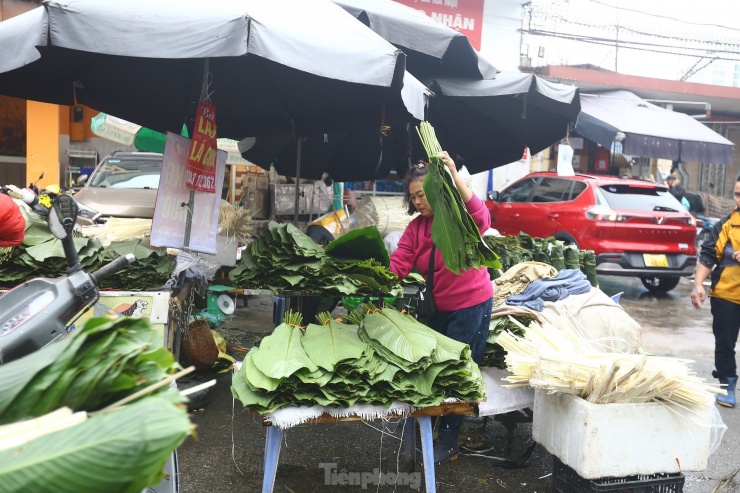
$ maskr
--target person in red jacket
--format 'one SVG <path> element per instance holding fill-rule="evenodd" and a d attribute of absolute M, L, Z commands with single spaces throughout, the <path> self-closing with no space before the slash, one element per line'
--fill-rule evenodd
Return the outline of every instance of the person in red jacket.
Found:
<path fill-rule="evenodd" d="M 7 195 L 0 193 L 0 247 L 11 247 L 19 245 L 23 242 L 26 223 L 18 205 Z"/>
<path fill-rule="evenodd" d="M 426 325 L 446 336 L 469 345 L 473 360 L 477 363 L 481 363 L 490 326 L 493 295 L 493 288 L 487 268 L 470 269 L 457 274 L 446 268 L 440 252 L 436 248 L 434 261 L 433 290 L 432 296 L 435 304 L 436 314 L 426 321 Z M 421 161 L 410 168 L 405 177 L 406 190 L 405 201 L 409 214 L 420 213 L 408 225 L 398 243 L 398 247 L 391 256 L 390 270 L 403 280 L 415 267 L 427 280 L 432 246 L 431 230 L 434 214 L 425 196 L 422 184 L 427 173 L 426 165 Z M 491 227 L 490 214 L 483 201 L 474 195 L 458 173 L 454 162 L 447 152 L 438 153 L 449 169 L 467 210 L 481 233 Z M 451 415 L 440 418 L 438 439 L 434 446 L 434 462 L 440 463 L 455 457 L 459 454 L 458 433 L 464 417 Z"/>

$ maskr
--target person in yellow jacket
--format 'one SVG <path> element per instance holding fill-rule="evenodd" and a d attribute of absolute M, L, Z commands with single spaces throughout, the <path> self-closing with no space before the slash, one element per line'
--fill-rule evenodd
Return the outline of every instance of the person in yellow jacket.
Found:
<path fill-rule="evenodd" d="M 740 328 L 740 176 L 734 185 L 734 196 L 735 208 L 731 213 L 716 224 L 702 245 L 691 294 L 691 302 L 698 310 L 707 297 L 703 284 L 706 279 L 711 276 L 710 301 L 715 341 L 715 370 L 712 375 L 719 380 L 721 384 L 726 385 L 727 396 L 717 395 L 717 403 L 726 407 L 734 408 L 736 404 L 735 392 L 738 378 L 736 361 L 734 348 L 737 342 Z"/>

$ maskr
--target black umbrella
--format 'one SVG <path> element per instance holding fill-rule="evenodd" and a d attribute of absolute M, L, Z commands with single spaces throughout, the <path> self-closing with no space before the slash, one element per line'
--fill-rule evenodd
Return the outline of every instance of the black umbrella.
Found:
<path fill-rule="evenodd" d="M 433 126 L 440 143 L 456 160 L 459 165 L 465 165 L 471 173 L 485 171 L 519 160 L 527 146 L 533 155 L 552 145 L 565 136 L 570 122 L 575 122 L 580 111 L 578 88 L 549 82 L 530 74 L 500 72 L 494 80 L 470 80 L 437 78 L 427 82 L 434 94 L 429 103 L 428 119 Z M 419 145 L 415 145 L 415 156 L 423 153 Z"/>
<path fill-rule="evenodd" d="M 577 88 L 545 81 L 531 74 L 500 72 L 495 80 L 433 79 L 427 82 L 434 94 L 429 100 L 426 120 L 433 125 L 440 144 L 454 156 L 458 165 L 465 165 L 471 173 L 481 172 L 519 160 L 527 146 L 534 155 L 565 137 L 569 124 L 575 121 L 580 111 L 580 102 Z M 414 128 L 419 122 L 411 118 L 406 122 L 393 123 L 382 137 L 378 129 L 337 132 L 312 136 L 304 140 L 301 175 L 317 179 L 327 170 L 338 181 L 361 181 L 387 177 L 391 168 L 403 174 L 408 164 L 427 157 Z M 254 147 L 242 155 L 247 159 L 266 168 L 273 161 L 279 173 L 292 176 L 289 157 L 295 155 L 295 140 L 288 136 L 282 139 L 269 140 L 258 138 Z"/>
<path fill-rule="evenodd" d="M 458 77 L 472 79 L 488 79 L 496 77 L 497 69 L 480 55 L 472 46 L 465 35 L 433 19 L 416 9 L 388 0 L 332 0 L 338 5 L 357 18 L 375 32 L 394 45 L 402 49 L 407 56 L 407 70 L 413 75 L 421 80 L 432 77 Z"/>
<path fill-rule="evenodd" d="M 406 58 L 400 51 L 368 29 L 361 27 L 351 15 L 327 0 L 253 0 L 245 3 L 191 0 L 71 0 L 63 1 L 51 0 L 40 7 L 0 23 L 0 94 L 65 105 L 83 104 L 156 130 L 179 132 L 184 123 L 192 124 L 202 87 L 204 60 L 209 60 L 208 95 L 217 108 L 218 136 L 234 138 L 292 132 L 301 135 L 311 132 L 344 129 L 348 123 L 375 126 L 384 109 L 391 112 L 402 85 Z"/>

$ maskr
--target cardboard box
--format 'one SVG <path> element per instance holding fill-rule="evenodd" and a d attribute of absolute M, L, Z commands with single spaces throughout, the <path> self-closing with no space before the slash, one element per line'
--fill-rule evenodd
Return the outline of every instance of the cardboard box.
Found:
<path fill-rule="evenodd" d="M 712 419 L 711 408 L 699 416 L 676 412 L 658 403 L 624 404 L 592 404 L 581 398 L 570 395 L 549 394 L 541 390 L 536 390 L 535 394 L 532 438 L 576 472 L 581 478 L 590 479 L 688 471 L 700 471 L 706 468 L 709 452 Z"/>

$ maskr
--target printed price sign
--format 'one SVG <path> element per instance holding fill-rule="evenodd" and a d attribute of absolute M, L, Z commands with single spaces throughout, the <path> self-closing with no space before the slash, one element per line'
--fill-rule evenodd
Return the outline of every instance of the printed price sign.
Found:
<path fill-rule="evenodd" d="M 186 174 L 186 186 L 197 191 L 214 193 L 216 189 L 216 166 L 217 150 L 216 127 L 216 116 L 215 107 L 207 102 L 200 102 L 198 108 L 192 140 L 188 156 L 188 164 Z"/>

